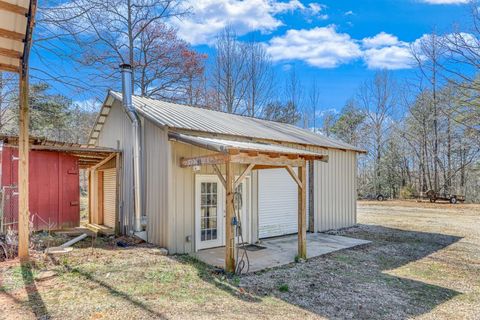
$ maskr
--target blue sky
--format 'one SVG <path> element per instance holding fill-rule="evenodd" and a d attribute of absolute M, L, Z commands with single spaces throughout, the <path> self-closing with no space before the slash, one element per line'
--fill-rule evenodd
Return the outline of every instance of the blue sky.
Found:
<path fill-rule="evenodd" d="M 189 2 L 194 14 L 181 20 L 170 21 L 179 31 L 179 35 L 192 45 L 197 50 L 213 55 L 212 45 L 215 35 L 227 25 L 231 25 L 244 40 L 254 35 L 256 39 L 264 43 L 273 60 L 278 81 L 283 85 L 285 81 L 284 75 L 294 66 L 300 80 L 306 89 L 314 78 L 319 83 L 321 94 L 321 109 L 340 109 L 349 98 L 353 96 L 361 83 L 372 76 L 376 70 L 384 68 L 391 69 L 398 80 L 414 77 L 415 73 L 407 48 L 423 35 L 435 29 L 439 33 L 447 33 L 452 29 L 452 25 L 458 23 L 462 30 L 468 31 L 467 26 L 462 24 L 468 22 L 469 6 L 466 0 L 336 0 L 310 1 L 288 0 L 193 0 Z M 79 95 L 59 84 L 53 84 L 54 89 L 78 100 L 94 98 L 92 94 L 86 93 Z M 32 57 L 34 66 L 40 54 L 47 54 L 39 51 Z M 55 57 L 48 57 L 59 63 L 66 63 Z"/>

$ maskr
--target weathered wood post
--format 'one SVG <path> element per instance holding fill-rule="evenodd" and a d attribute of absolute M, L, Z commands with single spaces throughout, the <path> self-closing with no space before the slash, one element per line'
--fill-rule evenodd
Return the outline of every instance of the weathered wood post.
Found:
<path fill-rule="evenodd" d="M 298 177 L 301 183 L 298 187 L 298 257 L 302 259 L 307 259 L 306 246 L 306 168 L 305 164 L 298 167 Z"/>
<path fill-rule="evenodd" d="M 308 193 L 309 197 L 308 201 L 309 203 L 308 208 L 309 208 L 308 212 L 309 224 L 308 222 L 309 229 L 308 231 L 312 233 L 315 232 L 315 211 L 314 204 L 315 190 L 314 185 L 315 187 L 314 171 L 315 161 L 313 160 L 308 160 L 308 179 L 309 183 L 307 187 L 308 189 Z"/>
<path fill-rule="evenodd" d="M 28 188 L 29 166 L 29 109 L 28 93 L 29 89 L 28 76 L 28 66 L 25 61 L 23 61 L 20 73 L 19 90 L 19 148 L 18 181 L 19 204 L 18 225 L 18 255 L 21 260 L 26 260 L 29 256 L 28 250 L 29 242 L 29 192 Z"/>
<path fill-rule="evenodd" d="M 233 164 L 228 160 L 225 165 L 226 167 L 226 182 L 225 186 L 226 190 L 226 208 L 225 231 L 226 236 L 225 257 L 225 271 L 231 273 L 235 272 L 235 263 L 234 252 L 235 248 L 234 237 L 234 225 L 233 227 L 232 222 L 234 215 L 234 205 L 233 201 L 234 195 L 233 185 L 234 181 Z"/>

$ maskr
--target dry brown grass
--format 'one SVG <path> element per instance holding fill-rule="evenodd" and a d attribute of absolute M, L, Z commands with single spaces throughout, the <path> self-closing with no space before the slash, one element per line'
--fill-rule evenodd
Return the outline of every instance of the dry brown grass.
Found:
<path fill-rule="evenodd" d="M 442 319 L 480 319 L 480 211 L 478 206 L 468 205 L 417 204 L 413 202 L 387 202 L 359 203 L 359 226 L 335 233 L 371 240 L 371 244 L 334 253 L 307 261 L 242 277 L 226 278 L 207 266 L 187 256 L 164 257 L 157 254 L 154 247 L 146 245 L 120 249 L 108 241 L 99 242 L 93 252 L 89 242 L 84 242 L 68 256 L 52 260 L 39 255 L 34 259 L 35 265 L 22 267 L 17 261 L 0 264 L 0 319 L 32 319 L 36 318 L 71 319 L 122 319 L 126 318 L 153 319 L 157 318 L 182 319 L 204 318 L 209 319 L 292 319 L 307 318 L 350 319 L 404 319 L 409 318 Z M 42 281 L 36 279 L 41 271 L 53 270 L 57 275 Z"/>

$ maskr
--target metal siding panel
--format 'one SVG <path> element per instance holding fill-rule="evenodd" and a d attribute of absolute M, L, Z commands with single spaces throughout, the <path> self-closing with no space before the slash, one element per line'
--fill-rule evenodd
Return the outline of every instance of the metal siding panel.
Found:
<path fill-rule="evenodd" d="M 356 223 L 356 157 L 355 152 L 335 150 L 328 150 L 324 152 L 329 155 L 329 163 L 316 162 L 315 172 L 317 187 L 315 193 L 315 205 L 318 223 L 318 231 L 323 231 L 351 226 Z"/>
<path fill-rule="evenodd" d="M 167 183 L 168 179 L 168 168 L 169 144 L 165 130 L 161 129 L 149 121 L 144 121 L 144 149 L 149 151 L 144 153 L 144 161 L 145 167 L 144 178 L 145 210 L 147 217 L 147 240 L 151 243 L 166 247 L 168 234 L 168 201 L 167 199 L 168 187 Z"/>

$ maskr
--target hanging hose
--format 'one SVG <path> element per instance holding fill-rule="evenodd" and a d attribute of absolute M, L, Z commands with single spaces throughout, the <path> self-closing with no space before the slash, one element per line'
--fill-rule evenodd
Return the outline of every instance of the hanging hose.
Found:
<path fill-rule="evenodd" d="M 245 243 L 243 237 L 243 233 L 240 209 L 242 205 L 243 200 L 242 199 L 242 195 L 239 191 L 234 193 L 234 198 L 233 202 L 234 210 L 235 217 L 234 218 L 236 222 L 235 225 L 235 231 L 236 233 L 235 238 L 238 244 L 236 247 L 236 265 L 235 272 L 238 276 L 244 272 L 247 273 L 249 272 L 250 264 L 248 255 Z M 240 249 L 241 247 L 242 253 L 240 257 Z"/>

